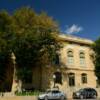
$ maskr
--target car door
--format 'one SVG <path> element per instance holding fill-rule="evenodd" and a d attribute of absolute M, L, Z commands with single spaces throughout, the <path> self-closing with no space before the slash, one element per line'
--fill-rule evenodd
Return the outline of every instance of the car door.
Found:
<path fill-rule="evenodd" d="M 60 97 L 60 92 L 58 91 L 52 91 L 52 98 L 50 99 L 59 99 Z"/>
<path fill-rule="evenodd" d="M 87 98 L 88 94 L 86 89 L 83 89 L 81 93 L 84 98 Z"/>
<path fill-rule="evenodd" d="M 91 96 L 91 89 L 86 89 L 87 91 L 87 97 L 90 98 Z"/>
<path fill-rule="evenodd" d="M 91 98 L 94 98 L 92 97 L 96 96 L 96 91 L 95 90 L 91 88 Z"/>
<path fill-rule="evenodd" d="M 52 91 L 49 91 L 47 94 L 47 98 L 49 99 L 53 99 L 53 96 Z"/>

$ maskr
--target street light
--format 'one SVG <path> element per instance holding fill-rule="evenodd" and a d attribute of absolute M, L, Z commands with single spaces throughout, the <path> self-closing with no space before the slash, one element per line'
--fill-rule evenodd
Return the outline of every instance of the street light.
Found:
<path fill-rule="evenodd" d="M 56 76 L 57 75 L 53 74 L 54 86 L 53 86 L 55 89 L 55 82 Z"/>
<path fill-rule="evenodd" d="M 98 77 L 96 77 L 96 87 L 98 87 Z"/>

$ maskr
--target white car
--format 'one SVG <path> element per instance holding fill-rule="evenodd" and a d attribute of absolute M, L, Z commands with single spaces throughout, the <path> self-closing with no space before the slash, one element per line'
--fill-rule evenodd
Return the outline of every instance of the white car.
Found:
<path fill-rule="evenodd" d="M 64 93 L 58 90 L 50 90 L 45 93 L 38 96 L 38 100 L 50 100 L 57 99 L 62 100 L 66 100 L 66 97 Z"/>

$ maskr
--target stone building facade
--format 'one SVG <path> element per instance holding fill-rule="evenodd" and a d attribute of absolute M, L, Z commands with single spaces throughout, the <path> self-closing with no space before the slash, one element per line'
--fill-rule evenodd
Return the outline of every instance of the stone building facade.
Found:
<path fill-rule="evenodd" d="M 41 67 L 37 67 L 33 69 L 32 84 L 27 84 L 28 87 L 31 86 L 35 88 L 35 89 L 39 89 L 44 90 L 55 87 L 60 87 L 58 88 L 66 93 L 68 93 L 68 91 L 75 91 L 80 88 L 87 87 L 91 87 L 95 88 L 96 86 L 96 77 L 94 71 L 94 67 L 95 67 L 93 63 L 93 59 L 94 53 L 92 49 L 91 48 L 92 43 L 93 45 L 93 41 L 86 39 L 84 39 L 76 37 L 71 36 L 59 35 L 60 39 L 60 40 L 64 42 L 63 47 L 60 51 L 58 55 L 59 59 L 57 60 L 59 60 L 56 65 L 57 66 L 49 66 L 49 65 L 39 68 Z"/>
<path fill-rule="evenodd" d="M 60 60 L 56 62 L 57 64 L 53 66 L 45 65 L 47 66 L 41 67 L 37 67 L 33 69 L 32 82 L 31 84 L 27 84 L 26 87 L 34 87 L 34 89 L 45 90 L 55 87 L 57 87 L 62 91 L 66 93 L 72 93 L 72 92 L 77 90 L 78 89 L 86 87 L 91 87 L 95 88 L 96 86 L 96 77 L 94 71 L 95 66 L 94 65 L 93 61 L 94 53 L 92 49 L 91 48 L 92 43 L 93 45 L 93 41 L 86 39 L 84 39 L 76 37 L 63 35 L 59 35 L 60 39 L 60 41 L 63 41 L 63 49 L 62 47 L 58 55 L 58 60 Z"/>

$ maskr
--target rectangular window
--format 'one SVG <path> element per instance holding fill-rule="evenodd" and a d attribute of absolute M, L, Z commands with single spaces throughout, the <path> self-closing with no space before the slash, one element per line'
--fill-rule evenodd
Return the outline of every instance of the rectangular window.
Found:
<path fill-rule="evenodd" d="M 69 81 L 69 86 L 75 86 L 75 82 L 73 78 L 70 78 Z"/>
<path fill-rule="evenodd" d="M 83 83 L 87 83 L 87 78 L 85 77 L 82 78 L 82 83 L 85 84 Z"/>
<path fill-rule="evenodd" d="M 80 58 L 80 65 L 85 66 L 85 59 L 84 58 Z"/>
<path fill-rule="evenodd" d="M 52 62 L 53 64 L 58 65 L 60 64 L 60 59 L 58 54 L 56 54 Z"/>
<path fill-rule="evenodd" d="M 80 52 L 80 64 L 81 66 L 85 66 L 85 53 L 84 52 Z"/>
<path fill-rule="evenodd" d="M 73 64 L 74 62 L 73 57 L 68 57 L 68 64 Z"/>
<path fill-rule="evenodd" d="M 73 74 L 69 74 L 69 86 L 75 86 L 75 75 Z"/>
<path fill-rule="evenodd" d="M 87 74 L 82 74 L 81 79 L 83 84 L 87 83 Z"/>

